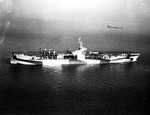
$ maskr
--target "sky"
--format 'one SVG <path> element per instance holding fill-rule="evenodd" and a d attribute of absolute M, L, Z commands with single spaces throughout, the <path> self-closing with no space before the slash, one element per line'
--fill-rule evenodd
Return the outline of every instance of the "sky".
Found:
<path fill-rule="evenodd" d="M 51 22 L 53 20 L 57 20 L 76 21 L 77 26 L 72 26 L 71 24 L 70 28 L 75 27 L 77 28 L 77 30 L 84 28 L 86 31 L 89 27 L 93 28 L 88 30 L 91 31 L 95 31 L 102 28 L 103 30 L 107 29 L 107 25 L 112 23 L 108 23 L 107 21 L 111 21 L 116 27 L 116 23 L 121 22 L 117 25 L 124 27 L 124 24 L 126 27 L 126 22 L 127 22 L 129 26 L 124 28 L 123 31 L 127 30 L 130 31 L 133 27 L 133 30 L 137 30 L 137 32 L 141 31 L 142 32 L 149 31 L 150 26 L 146 26 L 150 24 L 150 0 L 0 0 L 0 45 L 4 42 L 7 31 L 9 28 L 13 27 L 13 20 L 17 20 L 15 24 L 14 26 L 18 26 L 17 32 L 18 30 L 23 31 L 19 28 L 23 26 L 26 29 L 34 31 L 38 30 L 38 28 L 40 33 L 40 31 L 49 33 L 50 31 L 53 27 L 53 25 L 46 25 L 42 22 L 41 24 L 33 23 L 32 20 L 29 24 L 26 22 L 20 24 L 17 19 L 28 18 L 27 20 L 31 18 L 32 19 L 37 19 L 41 20 L 36 22 L 38 22 L 47 20 Z M 65 24 L 65 25 L 58 24 L 57 25 L 55 21 L 54 26 L 64 26 L 69 29 L 69 24 L 70 22 Z M 139 23 L 142 23 L 144 26 L 144 30 Z M 100 25 L 104 23 L 105 23 L 104 28 Z M 56 27 L 58 28 L 65 29 L 64 27 Z M 16 18 L 18 17 L 23 17 L 21 18 Z M 135 23 L 137 24 L 132 24 Z M 81 24 L 82 26 L 79 25 Z M 65 26 L 67 25 L 68 27 Z M 31 27 L 34 26 L 36 27 Z"/>
<path fill-rule="evenodd" d="M 19 17 L 36 19 L 45 20 L 63 20 L 76 21 L 76 22 L 80 21 L 95 22 L 107 21 L 129 23 L 143 23 L 150 24 L 150 0 L 0 0 L 0 36 L 3 36 L 3 33 L 6 33 L 7 29 L 11 23 L 11 19 L 14 18 Z"/>
<path fill-rule="evenodd" d="M 7 31 L 7 29 L 11 23 L 11 19 L 14 18 L 19 17 L 36 19 L 43 20 L 62 20 L 77 21 L 75 22 L 82 21 L 86 21 L 91 23 L 96 22 L 107 21 L 125 23 L 143 23 L 150 24 L 150 0 L 0 0 L 0 27 L 1 31 L 0 35 L 1 35 Z"/>
<path fill-rule="evenodd" d="M 92 21 L 101 20 L 110 20 L 131 21 L 148 21 L 150 18 L 150 1 L 148 0 L 0 0 L 0 17 L 4 16 L 4 13 L 8 14 L 12 11 L 14 16 L 22 17 L 35 18 L 39 18 L 44 20 L 57 19 L 62 19 L 77 20 L 75 19 L 84 20 L 94 20 Z"/>
<path fill-rule="evenodd" d="M 24 17 L 35 18 L 39 18 L 44 20 L 57 19 L 80 20 L 90 20 L 94 21 L 101 20 L 111 20 L 130 21 L 138 21 L 142 22 L 145 21 L 149 21 L 150 15 L 150 1 L 148 0 L 0 0 L 0 2 L 5 1 L 12 1 L 12 5 L 8 6 L 11 7 L 14 16 Z"/>

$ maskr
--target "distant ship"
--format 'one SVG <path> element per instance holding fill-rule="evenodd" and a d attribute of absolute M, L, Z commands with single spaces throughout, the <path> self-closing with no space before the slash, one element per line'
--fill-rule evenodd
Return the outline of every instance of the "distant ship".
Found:
<path fill-rule="evenodd" d="M 123 29 L 123 27 L 113 26 L 109 26 L 108 24 L 107 28 L 111 28 L 118 29 Z"/>
<path fill-rule="evenodd" d="M 64 52 L 48 50 L 31 52 L 14 52 L 10 60 L 10 63 L 13 64 L 33 65 L 60 65 L 77 64 L 99 64 L 116 63 L 135 62 L 136 62 L 138 57 L 139 57 L 140 53 L 132 52 L 108 52 L 92 51 L 88 51 L 87 48 L 83 47 L 83 44 L 80 37 L 79 39 L 79 49 L 78 49 L 74 51 L 62 51 Z"/>

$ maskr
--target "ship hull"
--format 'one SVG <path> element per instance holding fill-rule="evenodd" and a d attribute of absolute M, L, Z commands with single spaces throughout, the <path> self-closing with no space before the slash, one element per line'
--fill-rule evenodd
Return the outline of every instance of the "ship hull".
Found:
<path fill-rule="evenodd" d="M 25 56 L 20 56 L 18 55 L 17 57 L 13 58 L 11 58 L 10 63 L 13 64 L 29 65 L 69 65 L 84 64 L 101 64 L 116 63 L 120 63 L 133 62 L 137 61 L 137 59 L 139 56 L 139 54 L 136 54 L 135 56 L 135 53 L 133 57 L 132 54 L 130 57 L 126 56 L 116 56 L 109 59 L 101 59 L 103 58 L 97 59 L 84 59 L 86 58 L 82 59 L 42 59 L 36 58 L 38 59 L 32 59 L 31 57 L 27 56 L 23 55 Z"/>
<path fill-rule="evenodd" d="M 81 40 L 81 38 L 79 38 L 79 47 L 78 49 L 74 51 L 71 51 L 67 50 L 66 52 L 52 51 L 50 48 L 47 52 L 46 48 L 43 52 L 39 51 L 31 52 L 13 53 L 13 55 L 11 58 L 10 63 L 13 64 L 33 65 L 61 65 L 78 64 L 99 64 L 116 63 L 134 62 L 138 61 L 137 60 L 137 59 L 140 55 L 140 53 L 126 52 L 106 52 L 92 51 L 88 51 L 87 48 L 83 47 L 83 43 Z"/>

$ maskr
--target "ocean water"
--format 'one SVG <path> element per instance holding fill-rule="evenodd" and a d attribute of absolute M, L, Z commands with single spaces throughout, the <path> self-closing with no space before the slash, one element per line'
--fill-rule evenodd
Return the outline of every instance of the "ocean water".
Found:
<path fill-rule="evenodd" d="M 102 30 L 99 32 L 80 31 L 70 30 L 57 31 L 55 28 L 50 34 L 42 33 L 14 32 L 13 26 L 9 31 L 4 42 L 1 44 L 0 55 L 0 114 L 12 114 L 16 115 L 25 114 L 85 114 L 118 114 L 118 115 L 122 114 L 126 115 L 127 114 L 131 115 L 135 114 L 140 115 L 148 114 L 149 106 L 149 95 L 150 87 L 149 89 L 150 73 L 150 45 L 150 33 L 142 33 L 132 31 L 130 32 L 122 30 L 112 30 L 106 31 Z M 141 54 L 137 62 L 133 63 L 112 64 L 98 65 L 75 65 L 51 66 L 32 66 L 14 65 L 10 65 L 9 60 L 12 51 L 22 51 L 37 50 L 40 48 L 51 48 L 57 50 L 73 49 L 77 48 L 78 44 L 77 40 L 80 35 L 83 41 L 84 46 L 85 46 L 90 50 L 134 51 L 142 53 Z"/>

